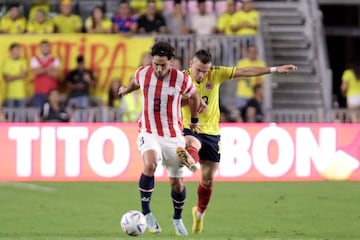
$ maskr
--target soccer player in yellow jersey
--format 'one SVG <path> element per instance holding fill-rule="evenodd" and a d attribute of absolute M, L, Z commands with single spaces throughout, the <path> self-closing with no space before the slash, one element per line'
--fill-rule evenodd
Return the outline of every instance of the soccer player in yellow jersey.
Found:
<path fill-rule="evenodd" d="M 8 33 L 12 34 L 19 33 L 24 33 L 26 28 L 26 21 L 25 17 L 21 16 L 20 14 L 18 5 L 11 5 L 9 9 L 7 14 L 1 18 L 0 23 L 0 32 L 3 33 Z"/>
<path fill-rule="evenodd" d="M 253 90 L 254 86 L 258 84 L 262 85 L 263 79 L 264 81 L 264 76 L 254 76 L 252 77 L 244 77 L 239 79 L 237 86 L 237 108 L 241 111 L 246 105 L 248 100 L 254 96 Z M 237 66 L 238 67 L 240 68 L 250 66 L 263 67 L 267 66 L 263 60 L 257 58 L 257 50 L 256 46 L 249 46 L 247 50 L 247 54 L 246 57 L 238 61 Z"/>
<path fill-rule="evenodd" d="M 182 110 L 184 127 L 184 133 L 186 141 L 186 149 L 193 158 L 200 162 L 201 170 L 201 181 L 198 186 L 198 201 L 197 206 L 192 209 L 193 213 L 193 233 L 202 233 L 204 215 L 212 194 L 214 177 L 220 161 L 220 135 L 219 120 L 220 116 L 219 103 L 219 88 L 224 80 L 244 77 L 257 76 L 270 73 L 287 73 L 291 71 L 295 71 L 297 67 L 293 65 L 284 65 L 276 67 L 248 67 L 240 68 L 236 67 L 212 66 L 212 55 L 206 50 L 202 49 L 197 51 L 190 63 L 190 68 L 186 71 L 191 77 L 203 101 L 202 105 L 207 105 L 206 109 L 198 115 L 198 118 L 192 118 L 190 112 L 189 108 L 186 104 L 186 100 L 184 100 L 184 105 Z M 198 123 L 198 131 L 191 131 L 189 125 L 194 123 Z M 184 160 L 179 157 L 183 162 Z"/>
<path fill-rule="evenodd" d="M 82 21 L 80 16 L 72 13 L 72 5 L 71 0 L 62 0 L 60 7 L 60 14 L 58 14 L 54 17 L 54 21 L 56 32 L 61 33 L 76 33 L 81 32 L 82 28 Z"/>

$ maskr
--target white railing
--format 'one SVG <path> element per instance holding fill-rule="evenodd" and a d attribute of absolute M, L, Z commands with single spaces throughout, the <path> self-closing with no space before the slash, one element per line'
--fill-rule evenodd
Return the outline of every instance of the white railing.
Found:
<path fill-rule="evenodd" d="M 360 123 L 360 110 L 336 109 L 332 110 L 314 109 L 305 109 L 301 110 L 287 109 L 281 110 L 268 110 L 266 113 L 268 117 L 266 122 L 284 123 L 299 122 L 308 123 L 325 122 L 334 123 L 336 122 L 349 123 L 353 122 Z M 71 114 L 71 122 L 123 122 L 123 110 L 118 108 L 100 107 L 88 108 L 90 109 L 77 110 Z M 1 110 L 8 122 L 40 122 L 40 110 L 36 108 L 4 108 Z"/>

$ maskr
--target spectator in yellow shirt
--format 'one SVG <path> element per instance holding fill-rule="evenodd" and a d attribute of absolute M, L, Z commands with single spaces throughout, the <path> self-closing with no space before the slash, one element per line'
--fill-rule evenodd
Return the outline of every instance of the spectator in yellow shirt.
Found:
<path fill-rule="evenodd" d="M 35 19 L 29 21 L 27 28 L 27 32 L 30 33 L 42 34 L 45 33 L 53 33 L 54 31 L 54 24 L 52 20 L 48 18 L 46 12 L 40 9 L 36 12 Z"/>
<path fill-rule="evenodd" d="M 341 93 L 346 97 L 347 103 L 347 108 L 350 110 L 360 110 L 360 61 L 356 61 L 351 68 L 345 70 L 342 76 Z M 355 123 L 359 123 L 360 121 L 360 120 L 356 114 L 352 114 L 351 117 L 351 122 Z"/>
<path fill-rule="evenodd" d="M 28 73 L 28 69 L 27 64 L 25 59 L 21 58 L 21 49 L 19 43 L 12 43 L 9 48 L 10 54 L 10 58 L 6 59 L 3 63 L 2 67 L 2 71 L 3 79 L 5 80 L 6 84 L 5 102 L 5 106 L 10 108 L 17 107 L 25 107 L 27 99 L 26 98 L 26 78 Z"/>
<path fill-rule="evenodd" d="M 104 9 L 100 6 L 96 6 L 93 10 L 91 16 L 88 17 L 85 22 L 86 32 L 91 33 L 111 33 L 112 31 L 112 21 L 104 16 Z"/>
<path fill-rule="evenodd" d="M 231 19 L 231 28 L 235 35 L 256 35 L 259 22 L 259 12 L 253 8 L 253 4 L 252 0 L 243 0 L 242 8 L 233 15 Z"/>
<path fill-rule="evenodd" d="M 54 17 L 55 31 L 58 33 L 76 33 L 81 32 L 82 28 L 82 21 L 80 16 L 72 13 L 74 12 L 72 12 L 73 9 L 71 0 L 62 0 L 60 7 L 60 14 L 58 14 Z"/>
<path fill-rule="evenodd" d="M 244 77 L 240 79 L 239 80 L 237 86 L 237 108 L 238 108 L 240 112 L 246 105 L 248 100 L 253 97 L 254 92 L 253 91 L 254 86 L 257 85 L 261 85 L 263 81 L 264 77 L 262 74 L 262 76 L 248 77 Z M 257 54 L 257 48 L 254 46 L 249 46 L 247 50 L 247 56 L 244 58 L 238 61 L 237 66 L 239 68 L 251 66 L 259 67 L 263 67 L 266 66 L 265 62 L 262 60 L 258 59 Z"/>
<path fill-rule="evenodd" d="M 229 35 L 233 35 L 233 32 L 231 26 L 231 19 L 234 14 L 235 14 L 236 10 L 236 2 L 235 4 L 234 0 L 228 0 L 226 9 L 224 13 L 220 15 L 217 21 L 217 32 L 222 34 Z"/>
<path fill-rule="evenodd" d="M 138 0 L 134 1 L 130 1 L 130 7 L 134 13 L 135 15 L 139 16 L 146 13 L 147 6 L 148 2 L 148 0 Z M 156 11 L 159 13 L 162 13 L 163 9 L 163 4 L 162 0 L 155 0 L 156 7 Z"/>
<path fill-rule="evenodd" d="M 19 33 L 24 33 L 26 29 L 26 21 L 25 17 L 22 16 L 19 11 L 19 6 L 14 4 L 15 5 L 11 5 L 9 9 L 7 14 L 1 18 L 0 25 L 0 32 L 3 33 L 12 33 L 10 34 Z"/>

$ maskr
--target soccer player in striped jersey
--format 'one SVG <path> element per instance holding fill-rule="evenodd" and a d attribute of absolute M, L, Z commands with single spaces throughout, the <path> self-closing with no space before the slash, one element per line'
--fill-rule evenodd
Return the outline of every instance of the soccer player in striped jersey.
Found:
<path fill-rule="evenodd" d="M 168 42 L 158 42 L 153 45 L 151 52 L 152 62 L 151 66 L 141 66 L 137 70 L 134 77 L 128 87 L 120 87 L 118 94 L 122 96 L 135 90 L 141 88 L 143 96 L 142 112 L 140 122 L 140 131 L 137 143 L 144 165 L 144 169 L 139 181 L 139 187 L 142 207 L 142 211 L 145 216 L 147 221 L 148 229 L 151 233 L 157 233 L 161 231 L 160 226 L 150 209 L 150 204 L 152 193 L 154 189 L 154 175 L 158 162 L 162 160 L 162 165 L 167 168 L 171 186 L 171 196 L 174 208 L 173 221 L 176 235 L 189 235 L 182 221 L 182 210 L 185 202 L 186 194 L 186 189 L 183 182 L 183 165 L 187 165 L 191 169 L 190 165 L 195 166 L 194 161 L 188 153 L 184 151 L 185 145 L 185 139 L 183 135 L 183 124 L 181 114 L 181 99 L 183 94 L 189 98 L 189 113 L 191 117 L 197 118 L 201 100 L 195 86 L 188 74 L 171 67 L 174 56 L 174 49 Z M 187 162 L 180 162 L 177 156 L 177 149 L 180 149 L 181 153 L 186 155 Z M 193 129 L 197 127 L 196 123 L 187 126 Z"/>
<path fill-rule="evenodd" d="M 186 98 L 183 102 L 185 106 L 182 109 L 184 125 L 184 131 L 186 142 L 186 150 L 195 160 L 200 162 L 201 170 L 201 182 L 199 183 L 197 191 L 198 195 L 198 204 L 192 209 L 193 217 L 193 222 L 192 231 L 195 233 L 201 233 L 203 228 L 204 215 L 212 194 L 214 177 L 220 161 L 220 137 L 219 120 L 220 116 L 219 103 L 219 87 L 225 80 L 243 77 L 257 76 L 272 73 L 287 73 L 291 71 L 295 71 L 297 67 L 293 65 L 284 65 L 276 67 L 243 67 L 243 68 L 219 66 L 212 66 L 212 55 L 206 50 L 202 49 L 197 51 L 190 63 L 190 68 L 184 71 L 186 73 L 190 75 L 199 93 L 202 100 L 201 105 L 206 105 L 206 110 L 199 114 L 198 118 L 194 118 L 190 111 L 189 106 L 186 106 Z M 200 128 L 195 131 L 191 131 L 189 123 L 199 123 Z M 187 155 L 183 154 L 178 156 L 185 162 Z"/>

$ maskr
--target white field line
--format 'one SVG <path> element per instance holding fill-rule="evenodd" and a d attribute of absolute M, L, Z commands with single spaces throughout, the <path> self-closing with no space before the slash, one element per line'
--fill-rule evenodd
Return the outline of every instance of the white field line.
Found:
<path fill-rule="evenodd" d="M 0 187 L 14 188 L 19 189 L 23 189 L 33 191 L 51 193 L 56 191 L 56 189 L 54 188 L 42 186 L 35 184 L 29 183 L 11 182 L 0 182 Z"/>

